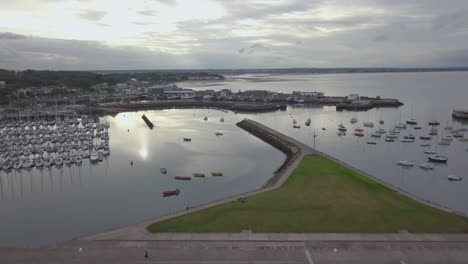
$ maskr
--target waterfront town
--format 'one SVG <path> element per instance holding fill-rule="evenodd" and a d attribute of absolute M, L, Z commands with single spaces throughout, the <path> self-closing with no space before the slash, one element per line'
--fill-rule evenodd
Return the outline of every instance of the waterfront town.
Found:
<path fill-rule="evenodd" d="M 189 74 L 183 78 L 177 75 L 173 78 L 155 81 L 149 80 L 141 80 L 134 78 L 112 84 L 105 82 L 86 87 L 75 85 L 58 85 L 24 86 L 18 87 L 6 95 L 9 105 L 1 110 L 1 117 L 5 119 L 29 119 L 38 116 L 50 119 L 63 118 L 86 114 L 115 114 L 121 111 L 130 110 L 199 107 L 213 107 L 242 112 L 261 112 L 266 111 L 285 110 L 288 104 L 300 105 L 308 104 L 334 105 L 338 111 L 343 110 L 357 111 L 370 109 L 376 107 L 397 107 L 403 105 L 399 100 L 390 98 L 372 97 L 356 94 L 352 94 L 340 96 L 329 96 L 320 91 L 310 91 L 310 87 L 304 87 L 304 91 L 295 91 L 291 93 L 256 90 L 233 91 L 229 89 L 214 90 L 210 89 L 202 90 L 196 89 L 180 88 L 174 80 L 215 82 L 225 80 L 224 76 L 216 74 L 194 75 Z M 0 81 L 0 85 L 7 87 L 7 81 Z"/>

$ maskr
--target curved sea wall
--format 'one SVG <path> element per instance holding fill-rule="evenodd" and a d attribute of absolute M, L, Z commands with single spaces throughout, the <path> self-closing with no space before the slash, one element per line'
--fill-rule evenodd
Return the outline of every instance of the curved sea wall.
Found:
<path fill-rule="evenodd" d="M 274 176 L 268 180 L 266 184 L 261 188 L 266 188 L 274 186 L 278 181 L 285 173 L 298 159 L 302 159 L 304 152 L 313 152 L 310 148 L 299 142 L 283 134 L 269 128 L 259 123 L 252 120 L 245 119 L 235 124 L 239 127 L 243 129 L 252 134 L 263 141 L 271 145 L 286 154 L 286 159 L 280 167 L 274 172 Z"/>

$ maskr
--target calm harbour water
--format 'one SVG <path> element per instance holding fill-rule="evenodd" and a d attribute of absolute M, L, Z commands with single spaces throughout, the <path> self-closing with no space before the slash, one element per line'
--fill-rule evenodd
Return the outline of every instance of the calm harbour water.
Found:
<path fill-rule="evenodd" d="M 104 117 L 110 124 L 110 157 L 97 165 L 90 165 L 86 160 L 81 167 L 64 167 L 60 169 L 0 172 L 1 199 L 0 204 L 0 245 L 34 245 L 55 243 L 76 237 L 134 223 L 197 205 L 258 188 L 266 182 L 285 158 L 282 153 L 234 125 L 244 118 L 251 118 L 313 146 L 313 131 L 318 134 L 315 145 L 318 149 L 394 185 L 421 197 L 468 214 L 468 164 L 468 144 L 454 140 L 450 146 L 437 146 L 439 152 L 449 156 L 449 164 L 436 166 L 435 171 L 424 171 L 416 167 L 408 169 L 396 166 L 396 161 L 405 159 L 419 164 L 427 161 L 418 140 L 414 143 L 386 143 L 382 137 L 376 145 L 366 145 L 367 139 L 352 136 L 353 125 L 348 123 L 354 112 L 336 112 L 334 107 L 311 106 L 307 107 L 290 107 L 284 112 L 256 114 L 237 114 L 207 109 L 148 111 L 121 113 L 115 117 Z M 405 103 L 404 107 L 375 109 L 357 113 L 358 122 L 385 120 L 384 128 L 388 130 L 396 123 L 414 117 L 424 128 L 419 131 L 406 130 L 402 135 L 413 133 L 417 136 L 428 133 L 427 120 L 438 119 L 442 129 L 447 123 L 458 127 L 464 124 L 451 121 L 452 108 L 468 108 L 468 72 L 436 73 L 347 74 L 251 76 L 256 80 L 229 79 L 220 83 L 182 83 L 178 85 L 198 89 L 229 89 L 234 90 L 261 89 L 290 92 L 295 90 L 324 92 L 328 95 L 346 95 L 350 93 L 397 98 Z M 185 182 L 173 180 L 176 175 L 190 175 L 195 172 L 208 172 L 223 171 L 224 177 L 208 177 Z M 161 191 L 180 187 L 182 194 L 178 197 L 162 198 Z M 156 125 L 155 130 L 149 130 L 140 117 L 144 112 Z M 337 125 L 341 121 L 348 129 L 348 135 L 343 137 L 336 136 Z M 450 173 L 466 178 L 460 182 L 449 182 L 446 178 Z M 301 129 L 292 129 L 292 118 L 301 123 Z M 313 120 L 310 128 L 303 125 L 309 116 Z M 168 169 L 168 175 L 162 175 L 159 170 L 162 166 Z M 182 142 L 183 137 L 191 137 L 193 142 Z M 223 136 L 214 136 L 215 131 L 224 132 Z M 219 121 L 222 116 L 225 120 L 224 124 Z M 209 121 L 202 121 L 206 115 Z"/>

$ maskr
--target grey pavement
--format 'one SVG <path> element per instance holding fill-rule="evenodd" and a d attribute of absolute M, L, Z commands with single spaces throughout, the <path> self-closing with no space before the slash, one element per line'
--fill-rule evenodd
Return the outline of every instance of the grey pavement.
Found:
<path fill-rule="evenodd" d="M 0 263 L 4 264 L 17 263 L 123 263 L 169 263 L 173 264 L 190 263 L 236 263 L 240 264 L 249 263 L 302 263 L 306 264 L 337 263 L 391 263 L 402 264 L 425 263 L 468 263 L 468 241 L 455 241 L 447 242 L 429 241 L 425 242 L 417 241 L 312 241 L 278 241 L 274 242 L 268 241 L 80 241 L 76 240 L 55 247 L 31 248 L 0 249 Z M 144 258 L 145 249 L 149 252 L 149 259 Z"/>

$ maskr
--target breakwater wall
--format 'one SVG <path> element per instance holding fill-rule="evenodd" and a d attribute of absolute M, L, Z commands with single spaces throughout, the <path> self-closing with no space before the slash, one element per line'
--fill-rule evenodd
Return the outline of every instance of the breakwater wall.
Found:
<path fill-rule="evenodd" d="M 258 103 L 239 103 L 220 101 L 207 101 L 189 100 L 185 101 L 179 100 L 173 101 L 160 101 L 139 103 L 123 104 L 109 104 L 105 106 L 108 109 L 115 109 L 118 111 L 147 110 L 151 109 L 156 110 L 162 109 L 179 108 L 183 109 L 188 108 L 216 108 L 234 111 L 235 112 L 270 112 L 280 110 L 286 110 L 287 106 L 286 104 Z"/>
<path fill-rule="evenodd" d="M 336 110 L 339 111 L 347 110 L 354 111 L 365 111 L 373 108 L 380 107 L 398 107 L 403 105 L 403 103 L 398 100 L 394 99 L 377 99 L 375 100 L 364 100 L 348 101 L 340 103 L 336 105 Z"/>
<path fill-rule="evenodd" d="M 235 124 L 239 127 L 252 134 L 263 141 L 267 143 L 286 154 L 286 159 L 280 167 L 274 172 L 274 176 L 262 187 L 266 188 L 274 186 L 282 176 L 291 166 L 296 160 L 301 159 L 306 152 L 310 153 L 313 152 L 309 147 L 281 133 L 252 120 L 245 119 Z"/>

